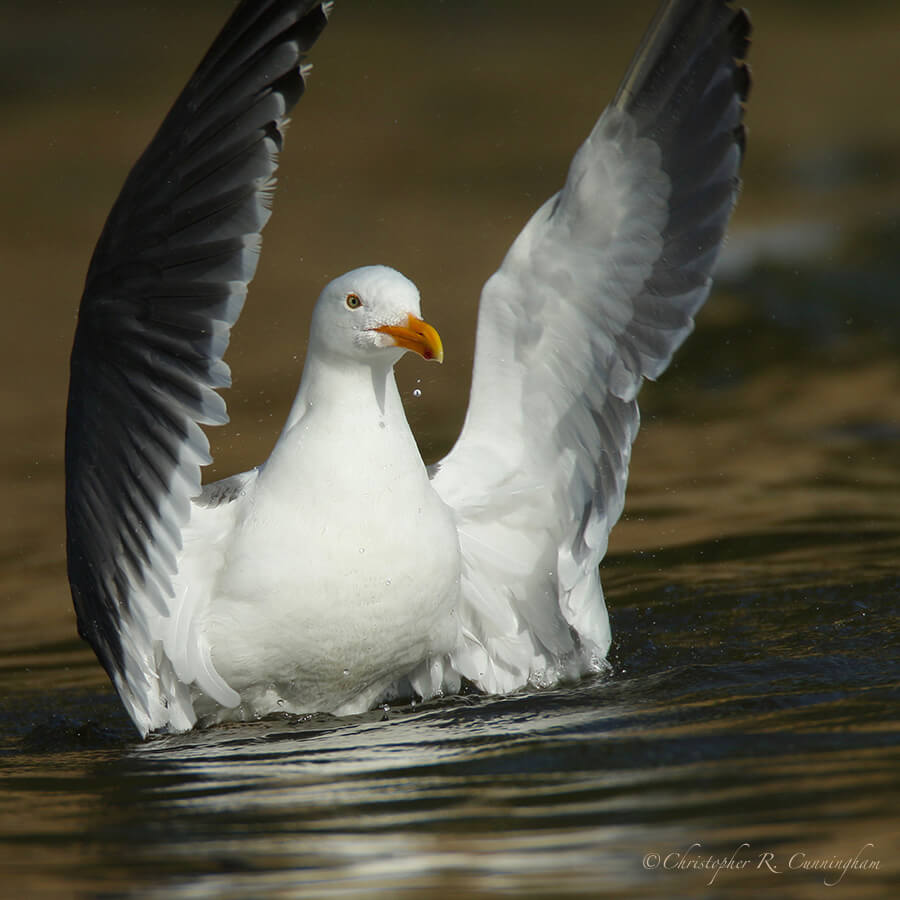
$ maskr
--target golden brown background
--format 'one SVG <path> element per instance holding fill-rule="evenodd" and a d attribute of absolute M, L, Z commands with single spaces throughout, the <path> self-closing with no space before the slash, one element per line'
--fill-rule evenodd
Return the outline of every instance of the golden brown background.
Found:
<path fill-rule="evenodd" d="M 311 56 L 316 69 L 290 128 L 258 275 L 229 352 L 235 387 L 226 394 L 233 424 L 211 434 L 216 461 L 208 479 L 248 467 L 266 458 L 300 377 L 310 307 L 327 279 L 358 265 L 381 261 L 405 271 L 421 288 L 425 313 L 444 336 L 447 362 L 441 369 L 407 358 L 399 368 L 411 419 L 427 459 L 440 455 L 452 440 L 465 412 L 478 291 L 532 211 L 562 183 L 569 159 L 613 93 L 654 3 L 417 2 L 383 3 L 344 0 Z M 0 599 L 6 624 L 0 642 L 7 650 L 72 639 L 74 626 L 64 573 L 62 458 L 67 361 L 82 281 L 94 242 L 125 176 L 232 5 L 226 2 L 64 3 L 51 6 L 8 2 L 0 5 L 0 194 L 2 198 L 0 370 Z M 900 6 L 893 2 L 758 2 L 750 3 L 755 29 L 745 188 L 733 225 L 732 246 L 774 224 L 825 222 L 844 236 L 889 219 L 900 209 Z M 821 458 L 806 440 L 814 429 L 848 421 L 900 420 L 897 368 L 890 356 L 822 366 L 799 381 L 784 348 L 760 346 L 758 368 L 729 394 L 701 402 L 675 372 L 644 391 L 645 424 L 635 452 L 626 518 L 614 532 L 611 553 L 667 546 L 772 523 L 774 491 L 795 514 L 825 515 L 849 501 L 830 490 Z M 721 289 L 710 300 L 688 345 L 726 332 L 737 302 Z M 895 486 L 865 499 L 876 508 L 897 503 Z M 663 526 L 641 513 L 668 507 Z M 697 431 L 700 402 L 714 404 Z"/>

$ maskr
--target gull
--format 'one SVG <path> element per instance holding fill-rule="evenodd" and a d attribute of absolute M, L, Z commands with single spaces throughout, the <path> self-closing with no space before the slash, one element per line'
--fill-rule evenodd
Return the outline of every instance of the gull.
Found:
<path fill-rule="evenodd" d="M 330 4 L 302 0 L 244 0 L 231 16 L 127 179 L 102 231 L 86 276 L 72 352 L 66 435 L 67 568 L 80 634 L 92 645 L 141 736 L 278 713 L 359 713 L 391 698 L 453 694 L 467 687 L 494 694 L 557 684 L 603 670 L 612 635 L 598 571 L 610 531 L 622 512 L 641 383 L 662 374 L 711 289 L 711 273 L 740 185 L 750 21 L 725 0 L 668 0 L 650 26 L 617 92 L 572 160 L 564 185 L 529 220 L 481 293 L 471 391 L 464 426 L 448 456 L 427 469 L 407 424 L 393 370 L 405 352 L 441 361 L 442 339 L 423 318 L 418 289 L 387 265 L 357 268 L 325 286 L 314 308 L 300 388 L 271 456 L 257 468 L 202 487 L 201 467 L 211 462 L 205 427 L 228 421 L 220 390 L 231 383 L 223 356 L 255 271 L 287 115 L 304 91 L 309 69 L 304 59 L 328 22 Z"/>

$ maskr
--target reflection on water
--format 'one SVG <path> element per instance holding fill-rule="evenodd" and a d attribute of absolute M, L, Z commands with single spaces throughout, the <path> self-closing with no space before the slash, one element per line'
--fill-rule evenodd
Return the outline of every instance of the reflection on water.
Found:
<path fill-rule="evenodd" d="M 798 851 L 816 858 L 853 854 L 872 840 L 881 874 L 851 872 L 853 896 L 875 896 L 898 870 L 891 837 L 900 782 L 895 711 L 898 694 L 896 647 L 877 649 L 871 638 L 900 585 L 897 579 L 863 589 L 776 590 L 733 596 L 671 589 L 617 608 L 616 674 L 563 689 L 506 699 L 458 698 L 342 720 L 327 716 L 274 720 L 126 746 L 128 726 L 110 705 L 99 713 L 123 733 L 91 736 L 118 746 L 90 751 L 64 750 L 77 713 L 68 710 L 44 751 L 7 758 L 3 831 L 10 835 L 15 821 L 23 885 L 51 890 L 70 878 L 75 857 L 86 888 L 164 888 L 167 896 L 245 896 L 306 887 L 390 894 L 402 888 L 546 893 L 608 889 L 617 897 L 657 889 L 667 896 L 695 893 L 713 872 L 651 871 L 644 862 L 647 853 L 686 851 L 693 842 L 719 857 L 747 842 L 746 858 L 772 852 L 782 866 Z M 720 872 L 719 887 L 752 895 L 771 886 L 769 874 L 753 869 Z M 821 887 L 820 876 L 798 870 L 778 886 L 798 897 Z M 61 709 L 72 701 L 56 694 Z"/>
<path fill-rule="evenodd" d="M 61 528 L 61 414 L 77 284 L 117 185 L 177 83 L 141 88 L 152 53 L 184 53 L 185 66 L 221 17 L 212 3 L 190 18 L 176 3 L 159 5 L 185 29 L 180 51 L 164 16 L 133 46 L 107 37 L 134 33 L 135 9 L 62 11 L 58 32 L 25 14 L 0 34 L 34 91 L 10 97 L 21 139 L 0 147 L 0 161 L 19 227 L 0 247 L 8 301 L 0 341 L 2 428 L 0 550 L 0 864 L 9 896 L 246 897 L 377 893 L 637 896 L 822 897 L 837 862 L 858 861 L 840 876 L 843 897 L 888 897 L 900 876 L 900 765 L 898 615 L 900 540 L 900 374 L 897 367 L 899 119 L 865 117 L 846 92 L 887 110 L 897 79 L 887 76 L 900 6 L 873 4 L 869 12 L 754 3 L 756 81 L 745 194 L 714 296 L 661 385 L 647 385 L 625 516 L 615 530 L 603 574 L 614 630 L 611 675 L 557 690 L 502 699 L 469 696 L 353 717 L 286 718 L 139 743 L 95 660 L 77 639 L 65 584 Z M 612 85 L 643 22 L 605 10 L 598 30 L 594 4 L 567 4 L 572 20 L 512 16 L 510 3 L 473 5 L 439 5 L 450 31 L 437 39 L 431 6 L 404 4 L 398 17 L 347 2 L 317 57 L 316 81 L 292 127 L 282 185 L 258 280 L 232 348 L 234 429 L 217 439 L 217 476 L 264 458 L 296 384 L 309 300 L 330 274 L 377 258 L 415 274 L 450 350 L 441 375 L 410 366 L 403 391 L 427 455 L 441 455 L 463 412 L 476 292 L 529 211 L 557 185 L 570 151 L 598 109 L 597 84 Z M 359 97 L 358 83 L 385 66 L 361 64 L 376 52 L 390 55 L 398 86 L 390 98 Z M 121 65 L 133 103 L 111 124 L 109 66 Z M 568 122 L 556 129 L 534 128 L 561 113 L 555 72 L 566 72 Z M 386 141 L 360 159 L 359 130 Z M 140 80 L 127 65 L 128 52 L 141 53 Z M 847 66 L 823 70 L 820 59 L 840 57 Z"/>
<path fill-rule="evenodd" d="M 3 708 L 3 730 L 22 739 L 7 744 L 0 830 L 6 838 L 5 866 L 28 893 L 53 895 L 76 877 L 79 889 L 162 893 L 173 897 L 291 895 L 302 887 L 324 894 L 368 891 L 390 896 L 400 889 L 544 894 L 609 892 L 613 896 L 696 896 L 716 871 L 648 868 L 648 854 L 660 853 L 727 858 L 739 848 L 747 868 L 720 871 L 713 886 L 728 896 L 754 896 L 773 887 L 773 872 L 756 868 L 761 854 L 772 853 L 785 878 L 775 883 L 783 896 L 811 896 L 822 888 L 822 873 L 787 868 L 795 853 L 821 860 L 851 857 L 868 843 L 879 870 L 846 872 L 852 897 L 883 896 L 889 879 L 898 877 L 896 807 L 900 792 L 897 709 L 900 693 L 896 631 L 899 578 L 857 584 L 787 586 L 774 577 L 764 589 L 740 592 L 620 582 L 614 607 L 614 674 L 557 690 L 501 699 L 468 696 L 341 719 L 324 715 L 276 719 L 136 744 L 116 701 L 107 694 L 56 691 L 38 698 L 26 691 Z M 666 560 L 673 572 L 693 556 L 689 551 Z"/>

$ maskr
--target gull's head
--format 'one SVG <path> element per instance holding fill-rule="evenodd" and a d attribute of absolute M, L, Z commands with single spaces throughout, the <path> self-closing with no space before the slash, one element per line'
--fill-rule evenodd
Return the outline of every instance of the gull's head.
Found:
<path fill-rule="evenodd" d="M 371 363 L 380 360 L 393 364 L 408 349 L 427 359 L 443 362 L 443 350 L 441 340 L 436 330 L 422 320 L 419 293 L 415 285 L 398 271 L 385 266 L 368 266 L 351 271 L 330 282 L 323 290 L 314 309 L 310 340 L 320 347 L 340 356 Z"/>

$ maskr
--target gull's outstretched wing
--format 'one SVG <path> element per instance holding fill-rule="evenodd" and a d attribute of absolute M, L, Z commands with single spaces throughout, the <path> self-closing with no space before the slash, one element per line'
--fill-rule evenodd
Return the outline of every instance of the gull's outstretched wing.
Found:
<path fill-rule="evenodd" d="M 200 466 L 209 462 L 208 442 L 199 425 L 226 422 L 225 404 L 215 389 L 229 385 L 230 373 L 222 358 L 257 264 L 261 231 L 267 220 L 285 117 L 305 87 L 300 61 L 324 28 L 328 4 L 303 0 L 244 0 L 229 19 L 126 181 L 106 223 L 89 267 L 72 352 L 66 440 L 66 490 L 68 572 L 81 635 L 92 645 L 142 733 L 175 720 L 177 702 L 160 690 L 151 620 L 171 613 L 172 581 L 191 498 L 200 493 Z"/>
<path fill-rule="evenodd" d="M 540 208 L 516 240 L 498 271 L 487 281 L 481 297 L 470 405 L 458 443 L 433 473 L 433 486 L 457 514 L 463 560 L 462 644 L 450 659 L 454 669 L 486 690 L 500 691 L 597 668 L 609 648 L 610 632 L 597 570 L 611 529 L 622 511 L 631 447 L 639 422 L 636 396 L 644 378 L 658 377 L 693 327 L 693 317 L 710 292 L 710 274 L 739 190 L 738 173 L 744 146 L 743 110 L 750 79 L 743 61 L 749 42 L 749 20 L 722 0 L 668 0 L 654 20 L 616 96 L 574 158 L 563 189 Z"/>

